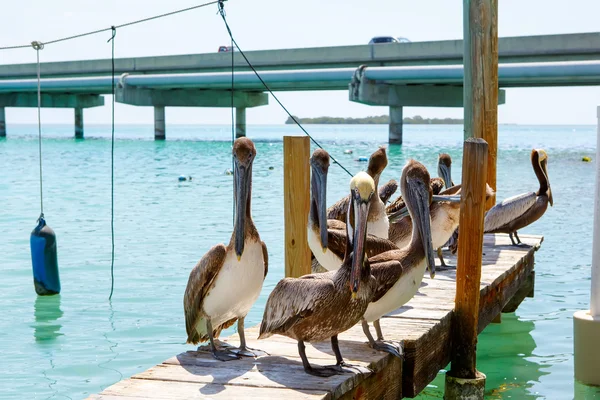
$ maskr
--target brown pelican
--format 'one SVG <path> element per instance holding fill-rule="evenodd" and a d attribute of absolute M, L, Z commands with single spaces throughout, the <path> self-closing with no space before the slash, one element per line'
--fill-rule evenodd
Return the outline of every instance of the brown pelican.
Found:
<path fill-rule="evenodd" d="M 351 179 L 350 185 L 351 199 L 348 213 L 355 223 L 352 240 L 348 228 L 351 224 L 346 224 L 346 250 L 343 262 L 338 270 L 324 273 L 305 275 L 299 278 L 285 278 L 280 281 L 271 293 L 267 301 L 260 329 L 259 340 L 275 334 L 283 335 L 298 341 L 298 350 L 306 372 L 313 375 L 326 377 L 348 371 L 339 349 L 337 335 L 347 330 L 360 321 L 372 297 L 375 284 L 364 250 L 366 235 L 367 218 L 372 197 L 377 195 L 373 179 L 364 172 L 360 172 Z M 304 342 L 316 342 L 330 339 L 337 362 L 336 366 L 319 367 L 311 366 L 306 356 Z"/>
<path fill-rule="evenodd" d="M 235 227 L 228 245 L 220 244 L 214 246 L 206 253 L 191 271 L 184 297 L 184 306 L 187 335 L 187 343 L 196 344 L 210 339 L 210 349 L 217 360 L 226 361 L 238 358 L 238 354 L 245 356 L 255 356 L 246 345 L 244 330 L 244 318 L 259 295 L 268 269 L 268 255 L 266 245 L 260 238 L 251 216 L 252 165 L 257 151 L 252 141 L 246 138 L 238 138 L 233 145 L 235 194 Z M 218 348 L 215 343 L 221 331 L 234 324 L 237 320 L 241 345 L 238 349 L 223 350 Z"/>
<path fill-rule="evenodd" d="M 441 253 L 441 248 L 457 233 L 459 222 L 461 185 L 456 185 L 443 191 L 438 195 L 433 195 L 430 207 L 432 239 L 432 244 L 437 250 L 438 257 L 441 263 L 440 269 L 451 268 L 455 268 L 455 266 L 448 266 L 445 262 Z M 410 241 L 412 234 L 412 228 L 411 219 L 405 207 L 390 215 L 390 240 L 399 248 L 405 247 Z M 486 200 L 493 196 L 494 192 L 490 186 L 486 184 Z"/>
<path fill-rule="evenodd" d="M 406 247 L 382 253 L 368 259 L 371 266 L 371 271 L 377 282 L 377 286 L 374 296 L 363 317 L 362 326 L 371 347 L 393 353 L 398 350 L 388 343 L 384 343 L 379 320 L 382 316 L 402 306 L 412 298 L 420 287 L 426 268 L 430 270 L 430 275 L 433 279 L 435 272 L 435 265 L 431 234 L 430 217 L 430 205 L 432 194 L 427 169 L 420 163 L 414 160 L 409 160 L 403 170 L 400 182 L 402 194 L 412 221 L 412 231 L 410 243 Z M 368 322 L 373 322 L 377 333 L 377 342 L 373 338 L 369 329 Z"/>
<path fill-rule="evenodd" d="M 438 157 L 438 176 L 443 179 L 445 188 L 447 189 L 455 185 L 454 184 L 451 178 L 451 165 L 452 161 L 450 155 L 446 153 L 441 153 Z"/>
<path fill-rule="evenodd" d="M 368 220 L 367 233 L 382 238 L 388 239 L 389 222 L 385 210 L 385 205 L 380 196 L 372 196 Z M 385 147 L 381 147 L 371 155 L 368 166 L 367 172 L 374 180 L 377 192 L 380 175 L 386 167 L 388 162 Z M 327 209 L 327 219 L 336 219 L 345 223 L 347 218 L 346 214 L 350 197 L 346 196 Z"/>
<path fill-rule="evenodd" d="M 399 219 L 398 215 L 400 210 L 405 211 L 405 203 L 401 195 L 386 207 L 386 212 L 389 220 L 390 218 L 392 223 Z M 432 193 L 434 196 L 439 194 L 444 188 L 444 182 L 442 178 L 431 178 L 430 182 L 430 186 L 432 190 Z M 404 214 L 404 216 L 408 214 Z"/>
<path fill-rule="evenodd" d="M 329 271 L 338 269 L 342 263 L 346 250 L 346 230 L 350 231 L 350 237 L 355 226 L 351 219 L 345 223 L 335 219 L 326 220 L 326 199 L 327 177 L 330 160 L 329 154 L 324 149 L 316 149 L 310 159 L 311 169 L 311 194 L 307 236 L 309 246 L 314 256 L 321 266 Z M 395 248 L 394 244 L 385 239 L 379 238 L 373 235 L 367 235 L 365 251 L 370 256 Z M 373 205 L 372 199 L 369 207 Z M 343 213 L 348 216 L 347 212 Z"/>
<path fill-rule="evenodd" d="M 522 244 L 516 231 L 527 226 L 536 221 L 543 215 L 547 208 L 548 202 L 553 207 L 553 199 L 547 169 L 547 163 L 548 157 L 546 153 L 543 149 L 534 149 L 531 153 L 531 160 L 533 168 L 540 185 L 538 191 L 525 193 L 508 198 L 497 204 L 486 213 L 484 221 L 484 233 L 508 233 L 513 245 Z M 517 240 L 516 244 L 513 238 L 513 233 Z"/>

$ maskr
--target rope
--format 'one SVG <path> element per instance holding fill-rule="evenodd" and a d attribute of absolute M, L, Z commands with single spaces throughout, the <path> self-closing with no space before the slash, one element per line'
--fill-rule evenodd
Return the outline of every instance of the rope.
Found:
<path fill-rule="evenodd" d="M 233 37 L 232 32 L 227 22 L 224 7 L 224 0 L 218 0 L 218 11 L 222 18 L 232 42 L 243 57 L 248 65 L 266 89 L 288 115 L 298 126 L 311 140 L 317 147 L 324 149 L 306 130 L 287 109 L 278 98 L 271 90 L 267 84 L 262 78 L 241 49 Z M 353 176 L 353 174 L 351 173 L 330 154 L 330 157 L 333 162 L 341 167 L 348 175 Z"/>
<path fill-rule="evenodd" d="M 231 45 L 231 142 L 232 150 L 234 145 L 235 139 L 235 133 L 236 129 L 234 119 L 234 48 L 234 44 L 232 39 L 230 43 Z M 233 191 L 232 214 L 232 223 L 235 228 L 235 191 Z M 232 173 L 234 178 L 233 181 L 235 186 L 235 167 L 233 153 L 232 154 Z M 219 12 L 225 13 L 224 9 L 220 1 L 219 4 Z"/>
<path fill-rule="evenodd" d="M 40 199 L 40 206 L 41 212 L 38 221 L 44 218 L 43 203 L 43 190 L 42 167 L 42 147 L 41 124 L 41 93 L 40 64 L 39 51 L 44 48 L 44 44 L 38 41 L 34 41 L 30 44 L 36 52 L 37 64 L 37 99 L 38 131 L 39 173 Z"/>
<path fill-rule="evenodd" d="M 112 297 L 114 289 L 114 261 L 115 255 L 114 215 L 114 147 L 115 125 L 115 115 L 114 111 L 115 107 L 115 66 L 114 47 L 116 32 L 116 26 L 111 26 L 112 35 L 108 42 L 111 42 L 111 54 L 112 76 L 112 110 L 111 133 L 111 288 L 109 298 L 109 302 Z"/>
<path fill-rule="evenodd" d="M 48 41 L 43 44 L 47 45 L 70 40 L 104 32 L 111 31 L 116 28 L 121 28 L 145 22 L 169 16 L 185 12 L 204 7 L 218 3 L 218 1 L 212 1 L 206 3 L 162 14 L 142 19 L 129 22 L 119 25 L 79 34 Z M 0 47 L 0 50 L 7 50 L 25 48 L 32 46 L 28 44 L 26 45 L 19 45 Z"/>

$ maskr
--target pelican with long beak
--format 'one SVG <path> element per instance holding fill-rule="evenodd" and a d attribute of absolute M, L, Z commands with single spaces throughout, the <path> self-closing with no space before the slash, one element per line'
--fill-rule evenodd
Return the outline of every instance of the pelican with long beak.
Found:
<path fill-rule="evenodd" d="M 455 268 L 455 266 L 450 266 L 445 263 L 441 250 L 449 241 L 454 235 L 458 236 L 457 232 L 459 223 L 461 186 L 457 185 L 443 191 L 438 195 L 433 195 L 430 207 L 432 239 L 432 244 L 437 250 L 437 254 L 441 264 L 439 270 Z M 406 207 L 405 207 L 390 215 L 390 240 L 399 248 L 403 248 L 409 244 L 412 236 L 412 227 L 411 218 Z M 493 196 L 494 192 L 492 188 L 486 184 L 486 200 Z"/>
<path fill-rule="evenodd" d="M 259 295 L 268 270 L 268 255 L 265 243 L 261 241 L 251 215 L 252 164 L 256 155 L 256 148 L 251 140 L 243 137 L 236 140 L 233 147 L 235 194 L 235 227 L 228 245 L 220 244 L 214 246 L 206 253 L 191 271 L 183 300 L 187 334 L 187 343 L 195 344 L 210 340 L 210 350 L 216 359 L 226 361 L 239 358 L 239 356 L 256 356 L 246 345 L 244 330 L 244 319 Z M 241 344 L 239 348 L 231 348 L 224 350 L 215 343 L 221 331 L 233 325 L 236 321 Z"/>
<path fill-rule="evenodd" d="M 484 221 L 484 233 L 508 233 L 513 245 L 522 244 L 516 231 L 525 227 L 538 220 L 545 212 L 549 204 L 553 207 L 553 198 L 548 175 L 547 164 L 548 157 L 546 152 L 542 149 L 533 149 L 531 153 L 531 160 L 533 168 L 540 185 L 538 191 L 525 193 L 508 198 L 497 204 L 486 213 Z M 516 238 L 517 242 L 514 241 L 513 234 Z"/>
<path fill-rule="evenodd" d="M 443 179 L 445 188 L 447 189 L 454 186 L 451 176 L 451 165 L 452 161 L 450 155 L 446 153 L 441 153 L 438 157 L 438 176 Z"/>
<path fill-rule="evenodd" d="M 385 204 L 380 195 L 374 195 L 371 200 L 370 209 L 368 219 L 367 234 L 373 235 L 384 239 L 388 239 L 389 221 L 387 217 Z M 376 193 L 381 174 L 386 167 L 388 162 L 385 147 L 381 147 L 373 153 L 370 158 L 366 173 L 371 176 L 375 183 Z M 327 209 L 327 218 L 331 220 L 338 220 L 342 222 L 346 222 L 347 218 L 346 214 L 350 197 L 346 196 Z M 391 181 L 386 184 L 386 188 L 381 195 L 388 198 L 392 195 L 388 192 L 394 187 L 394 182 Z"/>
<path fill-rule="evenodd" d="M 397 309 L 405 304 L 415 295 L 421 284 L 426 269 L 429 269 L 431 278 L 435 276 L 435 265 L 432 241 L 430 214 L 430 205 L 432 198 L 429 173 L 422 164 L 414 160 L 409 160 L 403 170 L 400 182 L 402 194 L 412 221 L 412 233 L 410 243 L 404 248 L 385 252 L 368 259 L 371 267 L 371 271 L 377 283 L 377 287 L 374 296 L 365 313 L 362 322 L 363 330 L 369 341 L 370 346 L 376 349 L 386 351 L 399 356 L 402 352 L 401 348 L 397 349 L 392 344 L 384 342 L 379 320 L 384 315 Z M 369 328 L 368 322 L 373 322 L 377 333 L 377 340 L 374 340 Z"/>
<path fill-rule="evenodd" d="M 371 198 L 377 195 L 373 179 L 364 172 L 360 172 L 350 181 L 350 192 L 351 200 L 347 214 L 355 221 L 355 228 L 351 234 L 348 230 L 349 224 L 346 225 L 346 250 L 342 264 L 336 271 L 306 275 L 299 278 L 285 278 L 280 281 L 271 293 L 267 301 L 260 329 L 259 339 L 264 339 L 276 333 L 297 340 L 299 353 L 305 370 L 309 374 L 324 377 L 352 371 L 342 358 L 338 344 L 338 334 L 347 330 L 360 321 L 372 297 L 375 286 L 375 280 L 371 274 L 369 263 L 365 255 L 365 245 L 367 222 Z M 332 366 L 318 367 L 310 364 L 305 353 L 305 342 L 316 342 L 330 339 L 337 363 Z"/>
<path fill-rule="evenodd" d="M 311 190 L 308 228 L 308 244 L 315 258 L 323 268 L 329 271 L 337 270 L 342 263 L 346 252 L 346 232 L 350 230 L 350 240 L 355 227 L 355 222 L 354 218 L 347 219 L 346 223 L 333 219 L 326 219 L 327 214 L 326 201 L 327 181 L 328 169 L 330 165 L 330 156 L 324 149 L 316 149 L 310 159 L 311 171 Z M 367 235 L 365 250 L 368 257 L 397 247 L 388 240 L 379 238 L 373 235 Z M 348 218 L 348 212 L 343 213 Z M 377 197 L 376 193 L 373 197 Z M 347 206 L 351 203 L 347 202 Z"/>

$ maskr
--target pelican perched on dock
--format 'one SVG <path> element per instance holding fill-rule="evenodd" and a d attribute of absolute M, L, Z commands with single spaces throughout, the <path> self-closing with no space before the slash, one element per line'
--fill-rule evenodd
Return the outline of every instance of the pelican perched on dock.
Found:
<path fill-rule="evenodd" d="M 327 210 L 326 205 L 327 178 L 330 161 L 329 153 L 322 149 L 316 149 L 310 159 L 311 169 L 311 191 L 307 238 L 309 246 L 314 256 L 321 266 L 329 271 L 338 269 L 342 263 L 346 252 L 346 231 L 353 232 L 355 221 L 351 218 L 347 218 L 346 224 L 336 219 L 326 219 Z M 396 248 L 390 241 L 367 234 L 365 250 L 368 257 L 381 252 Z M 372 199 L 370 205 L 370 208 L 373 204 Z M 346 218 L 349 213 L 345 212 Z"/>
<path fill-rule="evenodd" d="M 195 344 L 209 340 L 211 352 L 216 359 L 226 361 L 239 358 L 238 355 L 256 356 L 246 345 L 244 330 L 244 319 L 259 295 L 268 269 L 268 255 L 266 245 L 260 238 L 251 216 L 252 167 L 256 152 L 253 142 L 243 136 L 235 141 L 232 152 L 234 157 L 235 227 L 228 245 L 220 244 L 214 246 L 206 253 L 191 271 L 184 297 L 184 306 L 187 336 L 187 343 Z M 233 325 L 237 320 L 240 348 L 223 350 L 218 348 L 215 342 L 221 331 Z"/>
<path fill-rule="evenodd" d="M 433 246 L 437 249 L 437 254 L 441 264 L 441 268 L 448 267 L 443 259 L 442 247 L 448 243 L 458 226 L 460 205 L 460 198 L 452 197 L 432 202 L 430 209 L 432 221 Z M 390 220 L 389 239 L 401 248 L 408 244 L 411 236 L 411 222 L 409 218 L 402 219 L 408 216 L 403 199 L 399 196 L 394 203 L 386 208 Z M 431 178 L 430 185 L 434 196 L 450 196 L 457 195 L 460 191 L 460 185 L 454 185 L 451 176 L 451 165 L 452 161 L 450 155 L 446 153 L 441 153 L 438 157 L 438 178 Z M 451 230 L 448 235 L 448 230 Z"/>
<path fill-rule="evenodd" d="M 376 195 L 371 198 L 370 210 L 368 220 L 367 233 L 382 238 L 388 239 L 389 221 L 385 209 L 385 205 L 380 196 Z M 381 147 L 373 153 L 370 158 L 367 170 L 367 174 L 371 176 L 375 183 L 376 191 L 379 183 L 379 179 L 381 174 L 386 167 L 388 162 L 385 147 Z M 336 219 L 343 222 L 347 221 L 347 213 L 350 197 L 346 196 L 327 209 L 327 219 Z M 391 185 L 390 190 L 393 185 L 390 180 L 387 185 Z"/>
<path fill-rule="evenodd" d="M 435 277 L 435 266 L 430 223 L 430 205 L 432 194 L 427 169 L 420 163 L 414 160 L 409 160 L 403 170 L 400 182 L 402 194 L 412 221 L 412 231 L 410 243 L 406 247 L 382 253 L 368 259 L 371 268 L 371 272 L 375 278 L 377 285 L 374 296 L 363 317 L 362 324 L 364 332 L 368 339 L 371 347 L 393 353 L 402 353 L 392 345 L 384 341 L 379 321 L 382 316 L 402 306 L 412 298 L 420 287 L 426 269 L 429 269 L 431 278 Z M 369 327 L 368 322 L 373 322 L 377 333 L 377 340 L 373 339 Z"/>
<path fill-rule="evenodd" d="M 533 149 L 531 153 L 531 160 L 533 168 L 540 185 L 538 191 L 525 193 L 508 198 L 497 204 L 486 213 L 484 221 L 484 233 L 508 233 L 513 245 L 522 244 L 516 231 L 525 227 L 538 220 L 546 211 L 548 204 L 553 207 L 553 199 L 547 169 L 547 163 L 548 157 L 546 153 L 543 149 Z M 513 235 L 517 238 L 517 242 L 514 241 Z"/>
<path fill-rule="evenodd" d="M 441 249 L 457 231 L 459 223 L 461 185 L 456 185 L 439 193 L 439 195 L 432 196 L 432 202 L 429 208 L 431 217 L 432 246 L 437 249 L 437 254 L 441 264 L 440 269 L 451 268 L 444 261 Z M 403 248 L 409 244 L 412 236 L 412 221 L 405 206 L 390 216 L 390 240 L 399 248 Z M 494 192 L 490 186 L 486 184 L 486 200 L 493 196 Z"/>
<path fill-rule="evenodd" d="M 267 301 L 260 329 L 259 339 L 264 339 L 276 333 L 297 340 L 299 354 L 306 372 L 312 375 L 325 377 L 344 372 L 349 372 L 340 352 L 337 335 L 347 330 L 360 321 L 372 297 L 376 282 L 372 275 L 364 250 L 365 244 L 367 221 L 371 198 L 377 194 L 373 179 L 364 172 L 359 172 L 350 181 L 351 202 L 347 213 L 355 223 L 355 228 L 351 234 L 348 229 L 351 224 L 346 224 L 346 252 L 340 268 L 330 272 L 306 275 L 299 278 L 285 278 L 280 281 L 271 293 Z M 337 365 L 322 367 L 311 366 L 306 356 L 304 342 L 316 342 L 331 339 L 332 348 L 336 356 Z"/>

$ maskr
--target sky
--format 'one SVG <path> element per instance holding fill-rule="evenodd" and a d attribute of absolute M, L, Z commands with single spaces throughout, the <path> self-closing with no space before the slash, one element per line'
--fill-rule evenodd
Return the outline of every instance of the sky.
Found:
<path fill-rule="evenodd" d="M 402 36 L 414 41 L 462 39 L 462 0 L 380 0 L 376 2 L 361 0 L 304 0 L 300 1 L 228 0 L 225 4 L 228 22 L 242 51 L 273 49 L 366 44 L 372 36 L 385 35 Z M 181 0 L 163 1 L 141 0 L 23 0 L 3 2 L 0 29 L 0 47 L 28 43 L 34 40 L 45 41 L 111 26 L 199 4 L 204 1 Z M 216 52 L 219 46 L 229 44 L 228 35 L 215 5 L 117 30 L 115 57 L 123 57 L 206 53 Z M 589 32 L 600 32 L 600 0 L 499 0 L 499 37 Z M 506 90 L 506 104 L 499 106 L 499 123 L 537 124 L 596 124 L 596 106 L 600 104 L 600 87 L 570 88 L 515 88 Z M 302 117 L 332 116 L 353 117 L 387 114 L 388 107 L 376 107 L 349 102 L 347 91 L 324 91 L 320 92 L 287 92 L 276 94 L 292 114 Z M 41 61 L 55 61 L 110 58 L 109 31 L 100 34 L 47 46 L 40 54 Z M 166 110 L 166 124 L 229 124 L 231 118 L 229 109 L 171 107 Z M 247 124 L 282 124 L 288 116 L 274 100 L 270 98 L 268 106 L 247 109 Z M 115 109 L 115 123 L 153 124 L 153 108 L 137 107 L 117 103 Z M 439 108 L 405 107 L 404 116 L 444 117 L 463 118 L 463 108 Z M 84 123 L 110 124 L 111 102 L 107 95 L 104 106 L 85 110 Z M 35 62 L 35 50 L 27 49 L 0 51 L 0 64 Z M 7 123 L 35 123 L 37 119 L 36 109 L 8 108 L 6 112 Z M 73 123 L 73 111 L 69 109 L 42 109 L 42 120 L 46 123 Z"/>

